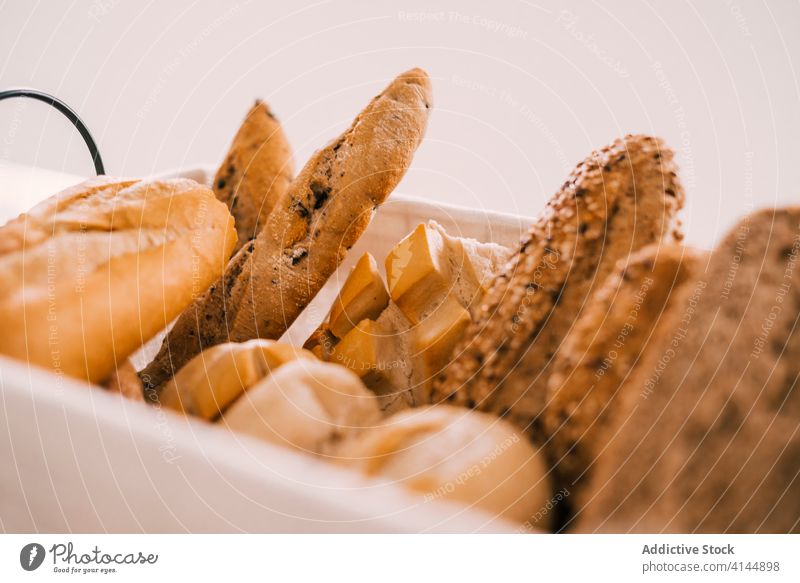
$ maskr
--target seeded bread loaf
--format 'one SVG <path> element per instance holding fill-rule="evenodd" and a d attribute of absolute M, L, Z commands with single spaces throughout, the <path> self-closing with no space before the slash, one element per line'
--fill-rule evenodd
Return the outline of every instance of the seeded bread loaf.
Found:
<path fill-rule="evenodd" d="M 236 135 L 223 163 L 219 168 L 214 179 L 213 190 L 218 199 L 226 204 L 234 218 L 238 237 L 236 250 L 255 238 L 275 205 L 286 193 L 292 180 L 294 171 L 291 148 L 280 124 L 265 102 L 258 100 L 250 110 Z"/>
<path fill-rule="evenodd" d="M 99 178 L 76 185 L 51 197 L 0 229 L 0 319 L 3 323 L 0 352 L 81 379 L 96 383 L 106 380 L 138 347 L 158 332 L 221 275 L 236 239 L 232 217 L 209 189 L 191 180 L 143 181 Z"/>
<path fill-rule="evenodd" d="M 497 276 L 486 295 L 476 319 L 471 323 L 454 352 L 458 357 L 441 373 L 434 386 L 433 400 L 462 404 L 509 417 L 524 430 L 536 432 L 534 425 L 546 401 L 548 379 L 552 371 L 552 359 L 593 292 L 611 272 L 618 260 L 647 245 L 675 234 L 674 217 L 683 204 L 684 194 L 678 181 L 672 153 L 659 139 L 645 136 L 627 136 L 592 154 L 577 167 L 550 202 L 504 270 Z"/>
<path fill-rule="evenodd" d="M 618 267 L 592 297 L 586 309 L 567 336 L 553 363 L 553 371 L 549 379 L 547 403 L 542 416 L 543 439 L 554 471 L 557 490 L 563 488 L 571 493 L 565 504 L 580 506 L 596 458 L 606 443 L 605 434 L 609 420 L 619 405 L 620 387 L 651 345 L 654 332 L 660 323 L 669 319 L 682 286 L 699 273 L 702 256 L 680 245 L 653 244 L 619 263 Z M 559 508 L 563 516 L 569 515 L 567 509 Z"/>
<path fill-rule="evenodd" d="M 255 338 L 278 339 L 316 294 L 366 228 L 376 208 L 386 199 L 405 173 L 424 134 L 431 105 L 431 88 L 427 73 L 417 68 L 399 76 L 360 113 L 348 130 L 312 157 L 270 214 L 264 227 L 255 239 L 243 247 L 232 259 L 224 275 L 180 317 L 166 338 L 159 353 L 140 375 L 147 388 L 157 388 L 186 362 L 203 349 L 225 341 L 243 341 Z"/>
<path fill-rule="evenodd" d="M 740 222 L 712 253 L 702 276 L 682 287 L 669 326 L 660 326 L 643 360 L 621 393 L 624 397 L 613 418 L 607 440 L 592 474 L 591 495 L 572 526 L 580 532 L 800 532 L 800 394 L 797 382 L 800 375 L 800 262 L 800 206 L 787 209 L 759 211 Z"/>

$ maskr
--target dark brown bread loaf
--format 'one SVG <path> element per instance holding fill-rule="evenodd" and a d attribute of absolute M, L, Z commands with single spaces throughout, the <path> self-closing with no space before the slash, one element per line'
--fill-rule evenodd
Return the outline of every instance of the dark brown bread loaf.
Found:
<path fill-rule="evenodd" d="M 678 181 L 672 153 L 659 139 L 646 136 L 627 136 L 592 154 L 578 165 L 535 223 L 504 271 L 495 280 L 485 297 L 479 312 L 454 352 L 455 359 L 438 378 L 433 395 L 433 401 L 447 400 L 511 417 L 524 430 L 531 430 L 546 401 L 546 390 L 552 359 L 592 293 L 611 272 L 618 260 L 647 245 L 673 234 L 675 214 L 683 205 L 684 193 Z"/>
<path fill-rule="evenodd" d="M 414 69 L 399 76 L 360 113 L 348 130 L 313 155 L 268 217 L 266 225 L 256 238 L 234 255 L 223 277 L 180 317 L 168 335 L 154 360 L 142 373 L 142 380 L 151 388 L 159 386 L 192 357 L 204 349 L 219 343 L 257 338 L 278 339 L 321 288 L 368 225 L 375 210 L 388 196 L 405 173 L 424 135 L 432 102 L 430 81 L 425 71 Z"/>
<path fill-rule="evenodd" d="M 631 380 L 632 387 L 622 389 L 623 398 L 593 472 L 590 497 L 578 516 L 574 530 L 628 532 L 797 532 L 800 528 L 800 404 L 800 334 L 798 330 L 800 315 L 800 206 L 788 209 L 760 211 L 744 219 L 714 250 L 701 277 L 681 288 L 670 326 L 661 327 Z"/>
<path fill-rule="evenodd" d="M 257 100 L 248 113 L 233 141 L 224 161 L 219 168 L 214 179 L 213 188 L 216 197 L 227 205 L 234 218 L 238 237 L 236 251 L 257 236 L 275 205 L 285 194 L 292 180 L 294 169 L 291 148 L 280 124 L 265 102 Z"/>
<path fill-rule="evenodd" d="M 659 322 L 667 321 L 679 295 L 678 290 L 697 275 L 701 267 L 702 256 L 682 246 L 673 244 L 653 244 L 630 257 L 629 261 L 620 261 L 616 270 L 596 292 L 574 327 L 567 336 L 554 361 L 552 374 L 549 380 L 547 404 L 542 415 L 543 436 L 555 475 L 556 489 L 566 488 L 570 493 L 568 503 L 580 506 L 596 456 L 603 449 L 608 421 L 618 406 L 621 386 L 650 345 Z"/>

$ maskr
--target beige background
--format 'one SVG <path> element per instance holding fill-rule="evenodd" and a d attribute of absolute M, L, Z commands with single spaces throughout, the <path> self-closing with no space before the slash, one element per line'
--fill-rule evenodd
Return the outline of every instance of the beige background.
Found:
<path fill-rule="evenodd" d="M 691 242 L 709 246 L 740 215 L 753 207 L 799 202 L 800 156 L 800 5 L 797 1 L 619 2 L 285 2 L 124 2 L 116 0 L 45 2 L 14 0 L 0 3 L 0 87 L 31 86 L 57 94 L 81 112 L 99 141 L 109 174 L 140 175 L 181 167 L 216 164 L 254 97 L 266 98 L 283 121 L 301 163 L 313 150 L 348 124 L 360 107 L 396 73 L 416 65 L 426 68 L 434 79 L 436 107 L 428 135 L 400 191 L 434 200 L 524 214 L 537 213 L 577 160 L 617 136 L 631 131 L 660 134 L 676 149 L 690 200 L 684 216 Z M 12 162 L 86 175 L 92 172 L 87 152 L 66 121 L 36 102 L 7 101 L 0 104 L 0 211 L 17 212 L 21 204 L 3 170 Z"/>

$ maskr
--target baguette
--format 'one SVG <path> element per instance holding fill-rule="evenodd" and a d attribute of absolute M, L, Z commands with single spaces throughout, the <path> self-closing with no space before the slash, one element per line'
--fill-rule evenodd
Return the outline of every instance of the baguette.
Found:
<path fill-rule="evenodd" d="M 348 130 L 312 157 L 270 214 L 259 235 L 234 255 L 223 277 L 181 315 L 154 359 L 140 374 L 153 399 L 157 396 L 157 390 L 175 371 L 203 349 L 227 341 L 244 341 L 254 338 L 278 339 L 325 283 L 366 228 L 375 209 L 386 199 L 405 173 L 424 134 L 431 105 L 431 88 L 427 73 L 417 68 L 399 76 L 360 113 Z"/>
<path fill-rule="evenodd" d="M 280 124 L 266 103 L 258 99 L 246 116 L 232 143 L 224 161 L 217 171 L 212 187 L 217 198 L 227 205 L 235 220 L 238 239 L 235 252 L 257 235 L 273 208 L 288 190 L 294 172 L 291 148 Z"/>
<path fill-rule="evenodd" d="M 101 178 L 79 184 L 53 196 L 0 229 L 0 317 L 5 331 L 0 337 L 0 352 L 94 384 L 106 380 L 137 348 L 163 328 L 220 276 L 236 239 L 232 217 L 210 190 L 191 180 L 142 181 Z"/>
<path fill-rule="evenodd" d="M 678 181 L 672 153 L 659 139 L 645 136 L 627 136 L 594 153 L 577 167 L 548 205 L 504 270 L 495 279 L 478 313 L 454 351 L 456 357 L 435 382 L 431 398 L 435 402 L 445 400 L 510 417 L 521 429 L 537 434 L 538 418 L 546 402 L 547 384 L 553 357 L 592 293 L 611 272 L 618 260 L 649 244 L 676 235 L 674 216 L 683 203 L 684 193 Z"/>
<path fill-rule="evenodd" d="M 592 477 L 591 495 L 570 526 L 580 532 L 680 532 L 783 533 L 800 531 L 800 479 L 797 468 L 800 457 L 800 394 L 797 389 L 800 355 L 798 320 L 800 312 L 800 206 L 786 209 L 759 211 L 740 222 L 713 251 L 703 274 L 682 288 L 669 326 L 660 327 L 650 349 L 625 388 Z"/>

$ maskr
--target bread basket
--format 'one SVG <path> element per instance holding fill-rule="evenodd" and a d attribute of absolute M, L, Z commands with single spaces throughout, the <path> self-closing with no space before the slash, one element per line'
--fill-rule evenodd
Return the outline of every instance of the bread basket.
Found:
<path fill-rule="evenodd" d="M 436 532 L 516 531 L 519 526 L 470 508 L 412 495 L 397 485 L 377 482 L 317 459 L 247 438 L 198 420 L 189 419 L 139 403 L 130 402 L 24 363 L 0 357 L 0 424 L 0 464 L 7 469 L 0 477 L 0 520 L 6 532 Z M 427 202 L 422 198 L 395 193 L 380 210 L 345 262 L 289 330 L 284 338 L 300 344 L 322 319 L 351 265 L 365 250 L 381 257 L 418 223 L 434 218 L 453 234 L 509 245 L 516 243 L 530 219 Z M 199 168 L 167 173 L 159 177 L 186 177 L 208 184 L 214 171 Z M 160 337 L 155 337 L 134 356 L 135 364 L 142 365 L 160 344 Z"/>

